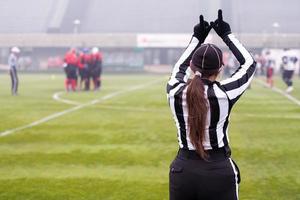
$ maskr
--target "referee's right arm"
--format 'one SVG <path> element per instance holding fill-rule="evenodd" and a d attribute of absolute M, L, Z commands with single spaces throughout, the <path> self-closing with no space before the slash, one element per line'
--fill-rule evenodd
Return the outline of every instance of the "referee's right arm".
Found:
<path fill-rule="evenodd" d="M 192 56 L 195 51 L 201 44 L 201 43 L 197 38 L 193 36 L 188 46 L 185 50 L 184 52 L 173 68 L 172 73 L 167 85 L 167 93 L 168 93 L 172 90 L 180 85 L 180 86 L 185 85 L 188 79 L 188 76 L 187 71 L 189 67 Z"/>

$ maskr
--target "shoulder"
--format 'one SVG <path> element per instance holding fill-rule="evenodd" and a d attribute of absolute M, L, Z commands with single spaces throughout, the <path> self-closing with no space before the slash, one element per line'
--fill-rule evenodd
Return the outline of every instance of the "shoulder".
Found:
<path fill-rule="evenodd" d="M 174 85 L 174 86 L 167 85 L 167 92 L 169 97 L 179 97 L 179 96 L 181 97 L 184 90 L 187 89 L 188 84 L 184 82 L 180 82 L 182 83 L 178 82 L 180 83 Z"/>

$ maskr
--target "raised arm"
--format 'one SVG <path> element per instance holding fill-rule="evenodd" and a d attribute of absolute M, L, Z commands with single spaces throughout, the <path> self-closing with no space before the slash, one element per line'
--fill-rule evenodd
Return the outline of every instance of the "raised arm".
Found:
<path fill-rule="evenodd" d="M 211 28 L 208 22 L 205 21 L 202 15 L 201 14 L 199 18 L 199 22 L 194 28 L 194 33 L 192 38 L 188 46 L 180 58 L 177 62 L 174 67 L 170 78 L 167 85 L 167 94 L 172 89 L 176 87 L 181 83 L 184 84 L 187 82 L 188 78 L 187 71 L 189 67 L 190 63 L 190 61 L 194 52 L 205 40 Z"/>
<path fill-rule="evenodd" d="M 222 12 L 220 9 L 218 13 L 218 18 L 215 22 L 211 22 L 211 25 L 217 33 L 223 40 L 235 56 L 240 64 L 240 66 L 231 76 L 231 77 L 225 80 L 221 81 L 221 87 L 225 90 L 227 94 L 229 99 L 232 100 L 232 103 L 236 102 L 238 99 L 249 86 L 253 78 L 255 71 L 256 67 L 256 63 L 251 55 L 239 41 L 235 37 L 231 32 L 229 24 L 223 21 Z"/>
<path fill-rule="evenodd" d="M 256 67 L 256 63 L 251 55 L 245 48 L 235 37 L 233 34 L 230 34 L 223 39 L 224 41 L 230 49 L 237 59 L 240 64 L 240 66 L 231 76 L 231 77 L 222 81 L 221 82 L 222 87 L 227 91 L 228 96 L 231 100 L 236 98 L 238 97 L 247 89 L 251 82 L 254 76 Z"/>

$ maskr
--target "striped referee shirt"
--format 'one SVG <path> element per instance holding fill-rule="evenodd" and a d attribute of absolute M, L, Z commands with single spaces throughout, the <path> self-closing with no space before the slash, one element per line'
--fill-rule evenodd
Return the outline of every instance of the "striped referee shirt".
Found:
<path fill-rule="evenodd" d="M 223 39 L 226 44 L 230 49 L 240 63 L 240 67 L 227 79 L 220 82 L 216 81 L 212 82 L 206 79 L 202 79 L 204 84 L 206 98 L 208 99 L 208 107 L 207 121 L 205 131 L 205 138 L 203 142 L 204 149 L 208 150 L 220 148 L 229 146 L 228 130 L 229 118 L 230 113 L 233 106 L 249 86 L 255 72 L 256 63 L 250 54 L 234 36 L 233 34 L 229 34 L 226 38 Z M 167 94 L 169 103 L 177 129 L 177 133 L 179 145 L 181 149 L 195 150 L 195 148 L 192 144 L 189 136 L 188 111 L 186 96 L 187 92 L 189 75 L 188 71 L 192 69 L 189 68 L 190 61 L 194 52 L 201 44 L 197 38 L 193 37 L 183 54 L 175 65 L 171 76 L 167 86 Z"/>

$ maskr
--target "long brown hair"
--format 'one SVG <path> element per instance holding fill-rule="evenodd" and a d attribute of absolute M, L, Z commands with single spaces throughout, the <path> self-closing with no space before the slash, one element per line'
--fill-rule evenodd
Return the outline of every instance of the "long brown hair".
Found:
<path fill-rule="evenodd" d="M 222 51 L 216 46 L 212 44 L 202 44 L 194 53 L 191 60 L 191 67 L 196 74 L 190 82 L 188 86 L 187 93 L 187 103 L 189 115 L 188 118 L 188 123 L 190 130 L 190 136 L 191 142 L 194 146 L 196 148 L 196 152 L 204 159 L 208 156 L 204 148 L 203 143 L 205 136 L 206 121 L 207 117 L 208 109 L 208 101 L 205 95 L 204 82 L 203 84 L 202 78 L 207 79 L 214 75 L 217 76 L 222 65 Z"/>
<path fill-rule="evenodd" d="M 203 81 L 199 75 L 195 75 L 193 79 L 190 82 L 188 86 L 187 93 L 187 99 L 188 111 L 189 115 L 188 118 L 188 122 L 190 130 L 190 136 L 191 142 L 194 146 L 196 148 L 196 152 L 204 159 L 207 158 L 207 154 L 203 146 L 203 143 L 205 135 L 205 131 L 206 121 L 208 109 L 208 102 L 204 92 L 205 92 Z"/>

